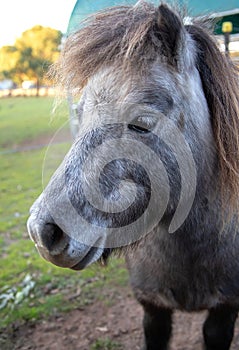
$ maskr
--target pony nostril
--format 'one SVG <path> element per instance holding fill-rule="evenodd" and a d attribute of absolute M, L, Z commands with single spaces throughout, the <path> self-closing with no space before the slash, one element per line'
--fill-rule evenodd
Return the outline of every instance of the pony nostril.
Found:
<path fill-rule="evenodd" d="M 68 244 L 68 239 L 64 232 L 57 225 L 50 223 L 46 223 L 48 224 L 45 224 L 43 229 L 41 233 L 41 238 L 43 246 L 52 254 L 57 255 L 55 254 L 60 254 L 66 247 Z"/>

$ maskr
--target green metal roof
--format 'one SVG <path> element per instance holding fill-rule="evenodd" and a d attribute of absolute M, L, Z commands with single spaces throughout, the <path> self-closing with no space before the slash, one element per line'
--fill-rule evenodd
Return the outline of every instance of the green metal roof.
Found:
<path fill-rule="evenodd" d="M 134 4 L 138 2 L 134 0 L 77 0 L 71 15 L 68 27 L 68 34 L 78 29 L 81 21 L 90 14 L 98 11 L 107 7 L 111 7 L 117 5 L 121 5 Z M 237 9 L 239 15 L 239 0 L 199 0 L 178 0 L 178 3 L 181 4 L 186 5 L 188 9 L 190 15 L 200 15 L 211 14 L 217 12 L 231 11 Z M 233 27 L 238 29 L 234 32 L 239 34 L 239 18 L 234 19 L 229 17 L 222 21 L 229 20 L 233 21 L 234 26 Z M 215 30 L 217 34 L 221 34 L 221 22 L 220 22 Z M 160 0 L 152 0 L 150 1 L 156 5 L 160 4 Z M 172 2 L 172 0 L 167 0 L 168 3 Z M 234 24 L 234 20 L 236 21 Z"/>

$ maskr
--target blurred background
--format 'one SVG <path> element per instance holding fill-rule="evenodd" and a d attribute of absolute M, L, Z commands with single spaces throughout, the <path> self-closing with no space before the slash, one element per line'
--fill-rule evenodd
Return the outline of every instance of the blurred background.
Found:
<path fill-rule="evenodd" d="M 128 284 L 128 275 L 122 259 L 112 259 L 107 268 L 94 266 L 84 271 L 76 272 L 55 267 L 40 258 L 26 231 L 26 222 L 30 206 L 42 191 L 50 176 L 59 163 L 70 146 L 78 126 L 69 97 L 53 114 L 55 91 L 51 81 L 46 74 L 50 65 L 56 61 L 66 36 L 78 28 L 81 20 L 88 14 L 107 6 L 123 3 L 135 3 L 135 1 L 122 1 L 104 0 L 100 1 L 74 0 L 43 0 L 39 1 L 21 0 L 9 0 L 0 4 L 0 349 L 79 349 L 83 350 L 118 349 L 139 349 L 141 338 L 141 310 L 134 300 Z M 187 2 L 189 9 L 188 22 L 191 15 L 202 15 L 209 14 L 213 21 L 214 31 L 219 47 L 239 65 L 239 0 L 219 1 L 200 1 L 192 0 Z M 200 328 L 191 329 L 195 337 L 194 342 L 196 350 L 200 336 Z M 195 325 L 189 317 L 188 321 L 183 320 L 187 331 Z M 175 348 L 180 349 L 180 332 L 176 343 Z"/>

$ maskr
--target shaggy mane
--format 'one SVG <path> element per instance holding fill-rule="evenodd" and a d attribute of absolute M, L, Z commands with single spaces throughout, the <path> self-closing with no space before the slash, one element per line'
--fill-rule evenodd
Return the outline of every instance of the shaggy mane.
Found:
<path fill-rule="evenodd" d="M 197 45 L 198 52 L 196 65 L 200 74 L 204 91 L 207 101 L 211 117 L 213 131 L 218 153 L 220 176 L 222 205 L 226 215 L 230 218 L 234 214 L 239 215 L 239 86 L 238 69 L 225 55 L 220 52 L 214 39 L 202 26 L 196 25 L 190 25 L 185 28 L 195 41 Z"/>
<path fill-rule="evenodd" d="M 94 15 L 84 22 L 82 28 L 67 39 L 63 49 L 61 57 L 56 67 L 56 77 L 59 84 L 72 93 L 79 93 L 85 85 L 90 77 L 94 75 L 100 68 L 112 65 L 124 67 L 128 75 L 134 71 L 140 74 L 158 57 L 167 55 L 163 49 L 168 42 L 169 35 L 175 35 L 176 31 L 167 31 L 159 26 L 159 8 L 167 8 L 166 4 L 158 7 L 146 2 L 140 2 L 134 6 L 120 6 L 105 10 Z M 234 66 L 219 50 L 214 40 L 200 24 L 195 24 L 184 27 L 196 43 L 197 53 L 196 65 L 201 77 L 204 91 L 209 107 L 215 140 L 217 147 L 221 181 L 222 205 L 227 212 L 239 214 L 239 202 L 238 198 L 239 192 L 239 98 L 238 75 Z M 176 22 L 169 21 L 171 26 L 182 25 L 182 20 L 175 14 Z M 178 40 L 177 36 L 169 39 L 174 41 Z"/>
<path fill-rule="evenodd" d="M 157 37 L 156 27 L 157 23 L 158 15 L 157 9 L 152 4 L 145 2 L 141 2 L 133 6 L 116 6 L 97 13 L 91 16 L 82 23 L 82 29 L 70 35 L 66 41 L 59 61 L 56 67 L 57 74 L 56 79 L 58 84 L 65 89 L 74 93 L 80 92 L 87 82 L 89 78 L 95 74 L 100 68 L 112 65 L 128 67 L 131 71 L 134 69 L 138 71 L 139 67 L 148 66 L 148 61 L 154 61 L 158 56 L 158 51 L 159 41 Z"/>

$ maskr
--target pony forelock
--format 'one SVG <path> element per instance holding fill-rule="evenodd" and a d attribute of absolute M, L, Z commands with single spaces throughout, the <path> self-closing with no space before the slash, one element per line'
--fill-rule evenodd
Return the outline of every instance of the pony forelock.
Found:
<path fill-rule="evenodd" d="M 119 6 L 104 10 L 92 16 L 84 22 L 81 29 L 67 38 L 59 61 L 52 71 L 59 85 L 67 91 L 80 93 L 88 80 L 102 68 L 109 66 L 123 67 L 128 76 L 135 73 L 139 75 L 146 71 L 150 64 L 161 57 L 174 67 L 178 58 L 176 50 L 178 46 L 177 41 L 184 39 L 179 36 L 181 29 L 194 40 L 197 52 L 195 64 L 200 74 L 205 95 L 210 113 L 212 126 L 217 149 L 219 165 L 222 206 L 227 213 L 238 214 L 239 209 L 239 95 L 238 72 L 230 61 L 221 53 L 212 37 L 202 23 L 197 23 L 183 27 L 183 20 L 165 5 L 160 5 L 162 10 L 147 2 L 141 1 L 135 6 Z M 159 18 L 163 21 L 163 15 L 168 16 L 163 23 L 159 23 Z M 167 23 L 170 23 L 172 33 L 168 30 Z"/>

